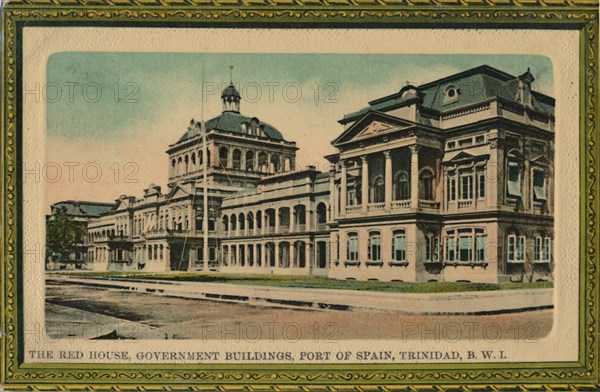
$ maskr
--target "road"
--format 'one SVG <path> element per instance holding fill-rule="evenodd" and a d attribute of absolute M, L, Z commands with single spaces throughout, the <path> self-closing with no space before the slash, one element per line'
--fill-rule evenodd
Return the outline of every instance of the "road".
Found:
<path fill-rule="evenodd" d="M 51 338 L 94 338 L 105 335 L 123 338 L 150 339 L 238 339 L 252 341 L 259 339 L 297 339 L 326 340 L 363 339 L 426 340 L 485 339 L 492 342 L 501 339 L 533 341 L 548 334 L 552 326 L 553 310 L 543 310 L 518 313 L 472 316 L 420 316 L 403 314 L 328 310 L 302 310 L 198 300 L 194 300 L 73 285 L 60 286 L 48 285 L 46 291 L 46 330 Z"/>

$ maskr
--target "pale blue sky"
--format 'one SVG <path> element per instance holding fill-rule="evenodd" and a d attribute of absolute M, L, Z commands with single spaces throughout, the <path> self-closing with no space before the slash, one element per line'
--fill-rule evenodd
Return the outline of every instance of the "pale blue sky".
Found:
<path fill-rule="evenodd" d="M 61 183 L 49 184 L 48 202 L 71 198 L 111 201 L 124 193 L 138 195 L 149 182 L 165 185 L 167 177 L 167 157 L 164 150 L 184 133 L 191 118 L 199 119 L 201 115 L 202 62 L 205 64 L 204 80 L 221 88 L 229 82 L 229 64 L 234 66 L 234 81 L 240 88 L 243 98 L 253 98 L 256 90 L 253 86 L 261 86 L 261 98 L 255 102 L 241 101 L 242 113 L 256 117 L 278 128 L 286 139 L 296 141 L 300 149 L 296 158 L 300 165 L 315 164 L 323 166 L 322 156 L 333 151 L 329 143 L 343 130 L 337 122 L 345 114 L 366 106 L 368 101 L 399 91 L 406 81 L 421 84 L 484 64 L 517 76 L 529 68 L 536 79 L 535 89 L 553 96 L 552 62 L 544 56 L 503 55 L 279 54 L 259 54 L 213 53 L 207 54 L 173 53 L 83 52 L 62 52 L 51 55 L 47 65 L 47 82 L 62 87 L 62 96 L 54 101 L 47 101 L 47 160 L 59 162 L 78 160 L 83 163 L 93 161 L 107 167 L 115 163 L 135 162 L 139 166 L 138 183 L 121 183 L 116 186 L 100 182 L 93 184 Z M 206 120 L 221 113 L 220 93 L 206 96 L 204 108 Z M 302 96 L 296 101 L 284 99 L 283 88 L 287 84 L 293 84 L 301 90 Z M 325 96 L 334 89 L 334 102 L 324 102 Z M 273 96 L 269 99 L 269 84 L 276 84 Z M 123 102 L 129 93 L 136 102 Z M 83 95 L 82 86 L 87 86 L 87 94 Z M 69 95 L 69 86 L 73 86 L 73 95 Z M 315 100 L 315 90 L 320 92 Z M 116 102 L 116 86 L 119 91 Z M 293 87 L 288 93 L 297 91 Z"/>

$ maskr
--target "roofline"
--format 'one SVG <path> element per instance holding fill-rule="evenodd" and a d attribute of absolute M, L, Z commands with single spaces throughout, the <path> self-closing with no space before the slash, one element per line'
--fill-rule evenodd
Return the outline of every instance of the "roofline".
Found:
<path fill-rule="evenodd" d="M 66 203 L 76 203 L 81 205 L 82 204 L 94 205 L 107 206 L 112 206 L 116 203 L 112 202 L 104 202 L 88 201 L 68 200 L 63 200 L 65 201 L 61 201 L 51 204 L 51 208 L 59 204 Z"/>

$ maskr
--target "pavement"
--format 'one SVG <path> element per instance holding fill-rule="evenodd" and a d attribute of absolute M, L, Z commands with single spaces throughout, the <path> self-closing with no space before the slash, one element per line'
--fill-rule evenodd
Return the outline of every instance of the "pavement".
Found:
<path fill-rule="evenodd" d="M 441 293 L 422 294 L 408 293 L 395 293 L 333 289 L 289 288 L 221 283 L 111 279 L 91 277 L 78 277 L 53 275 L 46 278 L 48 282 L 54 285 L 77 285 L 188 299 L 194 299 L 248 304 L 255 306 L 282 307 L 282 308 L 373 312 L 390 312 L 404 314 L 429 315 L 479 315 L 509 313 L 549 309 L 553 309 L 553 289 L 523 289 L 488 291 Z"/>

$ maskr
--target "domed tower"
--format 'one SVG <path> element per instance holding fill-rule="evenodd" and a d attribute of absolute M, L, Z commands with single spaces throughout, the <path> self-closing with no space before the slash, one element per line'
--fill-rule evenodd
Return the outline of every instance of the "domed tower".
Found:
<path fill-rule="evenodd" d="M 239 93 L 236 89 L 233 83 L 232 78 L 232 71 L 233 67 L 230 65 L 231 74 L 230 83 L 228 87 L 223 90 L 221 97 L 223 105 L 223 112 L 231 112 L 240 113 L 240 103 L 241 97 Z"/>

